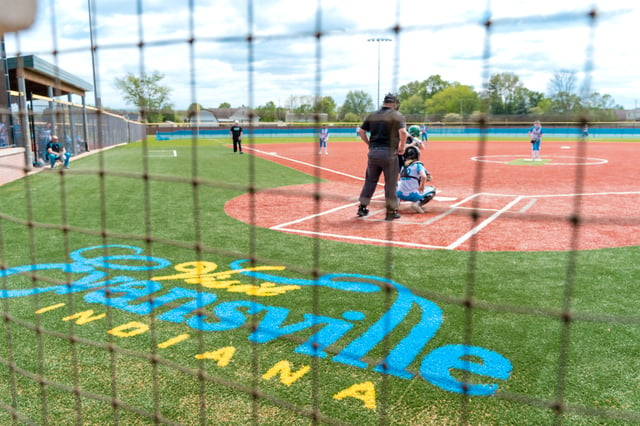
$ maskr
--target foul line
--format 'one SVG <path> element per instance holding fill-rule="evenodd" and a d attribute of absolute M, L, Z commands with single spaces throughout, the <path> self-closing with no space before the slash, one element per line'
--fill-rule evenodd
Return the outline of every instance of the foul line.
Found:
<path fill-rule="evenodd" d="M 288 161 L 325 171 L 333 173 L 361 181 L 364 181 L 364 178 L 355 176 L 342 172 L 324 167 L 319 166 L 319 165 L 298 160 L 283 156 L 276 153 L 263 151 L 258 149 L 254 148 L 247 147 L 246 149 L 251 150 L 266 155 L 279 158 Z"/>

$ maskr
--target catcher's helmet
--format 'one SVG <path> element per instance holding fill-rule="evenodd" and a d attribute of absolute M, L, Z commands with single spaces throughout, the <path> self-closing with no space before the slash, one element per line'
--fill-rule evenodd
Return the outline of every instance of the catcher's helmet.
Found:
<path fill-rule="evenodd" d="M 420 154 L 419 149 L 413 146 L 407 148 L 404 155 L 406 161 L 407 160 L 419 160 L 420 156 Z"/>
<path fill-rule="evenodd" d="M 416 125 L 413 125 L 409 127 L 408 132 L 411 136 L 415 137 L 419 137 L 420 135 L 420 127 Z"/>

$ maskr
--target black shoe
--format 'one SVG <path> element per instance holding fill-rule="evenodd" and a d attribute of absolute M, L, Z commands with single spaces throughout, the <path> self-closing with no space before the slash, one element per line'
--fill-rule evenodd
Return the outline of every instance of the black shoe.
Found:
<path fill-rule="evenodd" d="M 357 214 L 360 217 L 368 216 L 369 210 L 366 206 L 362 205 L 360 205 L 358 209 Z"/>
<path fill-rule="evenodd" d="M 397 210 L 390 210 L 392 211 L 387 211 L 387 213 L 385 219 L 385 220 L 390 221 L 396 219 L 400 219 L 401 217 Z"/>

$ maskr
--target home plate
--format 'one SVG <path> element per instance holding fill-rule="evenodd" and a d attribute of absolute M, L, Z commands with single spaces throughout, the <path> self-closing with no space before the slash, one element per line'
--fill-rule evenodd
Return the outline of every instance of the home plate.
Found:
<path fill-rule="evenodd" d="M 561 149 L 571 149 L 571 146 L 561 146 Z"/>
<path fill-rule="evenodd" d="M 457 197 L 447 197 L 438 196 L 434 197 L 434 200 L 439 201 L 453 201 L 457 200 Z"/>

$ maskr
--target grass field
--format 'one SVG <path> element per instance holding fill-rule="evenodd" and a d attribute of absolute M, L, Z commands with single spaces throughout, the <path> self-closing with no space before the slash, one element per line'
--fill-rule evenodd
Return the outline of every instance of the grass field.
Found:
<path fill-rule="evenodd" d="M 0 424 L 106 424 L 243 424 L 292 425 L 320 423 L 423 425 L 434 424 L 541 424 L 610 425 L 640 422 L 640 395 L 638 247 L 575 252 L 472 252 L 408 249 L 348 244 L 286 234 L 241 223 L 223 213 L 226 201 L 245 192 L 314 182 L 316 178 L 249 155 L 231 155 L 226 140 L 133 143 L 77 159 L 67 174 L 47 170 L 0 187 L 1 302 L 4 322 L 0 340 Z M 465 350 L 450 370 L 439 366 L 437 355 L 459 346 L 482 348 L 507 360 L 511 367 L 506 378 L 482 368 L 492 363 L 480 353 Z M 407 360 L 406 377 L 386 373 L 380 362 L 396 348 L 399 359 Z M 348 346 L 378 324 L 379 342 Z M 408 296 L 410 301 L 402 321 L 386 315 Z M 231 273 L 236 261 L 248 259 L 241 267 L 270 267 L 255 273 Z M 463 382 L 490 395 L 481 396 L 455 391 L 455 385 Z M 418 323 L 430 324 L 433 338 L 411 334 Z M 366 354 L 360 359 L 338 360 L 349 346 Z M 421 317 L 418 299 L 433 309 L 433 316 Z M 344 290 L 351 284 L 371 291 Z M 426 373 L 450 371 L 450 378 Z"/>

